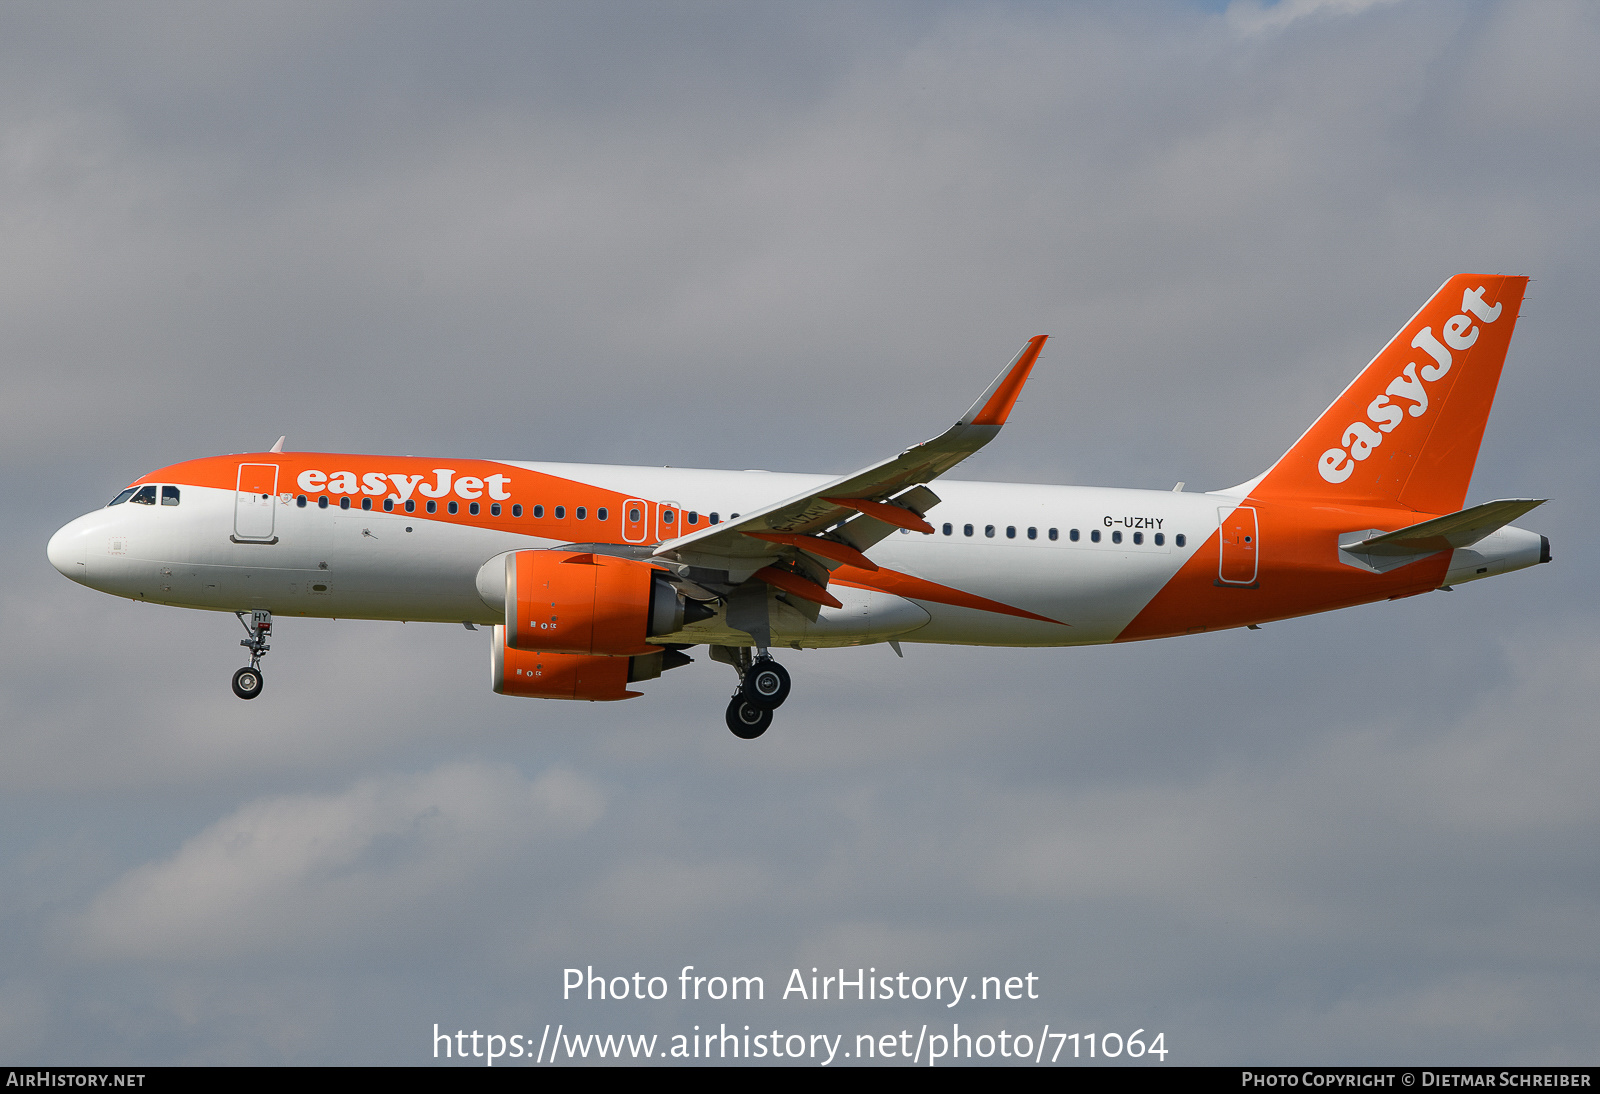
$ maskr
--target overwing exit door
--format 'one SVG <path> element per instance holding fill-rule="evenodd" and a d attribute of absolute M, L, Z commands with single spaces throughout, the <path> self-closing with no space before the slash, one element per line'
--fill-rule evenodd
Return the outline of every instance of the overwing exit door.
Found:
<path fill-rule="evenodd" d="M 648 536 L 650 507 L 648 502 L 640 499 L 628 499 L 623 506 L 623 538 L 628 543 L 643 543 Z"/>
<path fill-rule="evenodd" d="M 681 515 L 677 503 L 673 501 L 661 501 L 658 508 L 658 540 L 663 541 L 679 537 L 686 532 L 680 527 Z"/>

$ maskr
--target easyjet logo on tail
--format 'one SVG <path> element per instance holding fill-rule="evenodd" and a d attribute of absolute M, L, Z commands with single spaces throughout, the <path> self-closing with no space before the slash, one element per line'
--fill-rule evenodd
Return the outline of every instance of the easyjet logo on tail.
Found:
<path fill-rule="evenodd" d="M 1409 363 L 1367 407 L 1367 421 L 1353 422 L 1342 431 L 1340 446 L 1326 450 L 1318 460 L 1318 472 L 1330 484 L 1339 484 L 1350 478 L 1359 462 L 1367 459 L 1382 445 L 1384 436 L 1399 427 L 1408 416 L 1419 419 L 1428 413 L 1430 403 L 1427 385 L 1443 378 L 1452 368 L 1451 350 L 1462 352 L 1473 346 L 1481 334 L 1472 317 L 1485 324 L 1493 323 L 1502 313 L 1502 304 L 1488 305 L 1483 300 L 1484 286 L 1463 292 L 1461 312 L 1442 324 L 1442 341 L 1426 326 L 1412 339 L 1411 346 L 1426 353 L 1432 362 L 1419 367 L 1415 362 Z"/>

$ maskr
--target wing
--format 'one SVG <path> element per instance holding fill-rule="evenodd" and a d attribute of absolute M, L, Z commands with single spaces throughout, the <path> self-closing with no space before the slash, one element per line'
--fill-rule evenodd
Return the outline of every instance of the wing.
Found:
<path fill-rule="evenodd" d="M 660 544 L 653 557 L 694 570 L 683 577 L 732 587 L 754 577 L 813 602 L 838 604 L 825 590 L 827 574 L 843 563 L 876 569 L 863 552 L 899 527 L 931 534 L 933 530 L 921 516 L 940 500 L 925 484 L 950 470 L 996 437 L 1011 412 L 1047 337 L 1033 337 L 955 425 L 939 436 L 858 471 L 727 522 Z M 798 573 L 772 567 L 782 561 L 799 563 Z"/>

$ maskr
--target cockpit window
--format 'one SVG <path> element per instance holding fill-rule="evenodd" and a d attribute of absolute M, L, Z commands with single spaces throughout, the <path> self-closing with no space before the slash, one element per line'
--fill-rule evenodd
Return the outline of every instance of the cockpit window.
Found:
<path fill-rule="evenodd" d="M 165 506 L 177 506 L 180 502 L 180 492 L 178 487 L 169 485 L 161 487 L 161 504 Z"/>
<path fill-rule="evenodd" d="M 153 505 L 157 504 L 156 485 L 147 485 L 138 489 L 129 500 L 132 504 Z"/>
<path fill-rule="evenodd" d="M 108 507 L 118 505 L 126 502 L 133 496 L 137 488 L 129 488 L 118 494 L 108 505 Z"/>

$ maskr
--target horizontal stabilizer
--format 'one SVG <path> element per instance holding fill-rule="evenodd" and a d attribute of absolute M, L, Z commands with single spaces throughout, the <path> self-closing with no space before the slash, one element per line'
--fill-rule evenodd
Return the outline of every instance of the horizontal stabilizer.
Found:
<path fill-rule="evenodd" d="M 1507 526 L 1512 521 L 1543 503 L 1544 499 L 1508 499 L 1495 501 L 1392 531 L 1372 529 L 1347 533 L 1339 537 L 1339 558 L 1345 564 L 1376 573 L 1385 573 L 1439 553 L 1469 547 Z"/>
<path fill-rule="evenodd" d="M 1363 554 L 1392 555 L 1431 553 L 1471 546 L 1540 505 L 1547 499 L 1509 499 L 1490 502 L 1394 531 L 1370 536 L 1355 542 L 1341 543 L 1341 549 Z"/>

